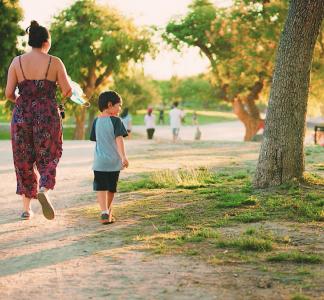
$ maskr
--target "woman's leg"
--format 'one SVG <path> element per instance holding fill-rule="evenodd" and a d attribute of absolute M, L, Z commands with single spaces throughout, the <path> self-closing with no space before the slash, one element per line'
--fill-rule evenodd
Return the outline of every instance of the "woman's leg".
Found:
<path fill-rule="evenodd" d="M 28 212 L 31 211 L 31 198 L 29 198 L 24 195 L 22 196 L 23 206 L 23 210 L 24 212 Z"/>
<path fill-rule="evenodd" d="M 11 133 L 13 157 L 14 163 L 17 182 L 17 188 L 16 193 L 23 196 L 23 204 L 25 196 L 27 199 L 36 198 L 37 194 L 37 177 L 34 168 L 35 158 L 35 154 L 33 138 L 33 133 L 31 124 L 27 122 L 15 122 L 16 118 L 24 120 L 29 120 L 28 115 L 26 116 L 19 114 L 16 117 L 17 112 L 15 109 L 13 116 L 13 121 L 11 125 Z M 28 207 L 28 200 L 26 200 L 26 207 Z M 25 210 L 25 205 L 23 205 L 23 206 Z"/>
<path fill-rule="evenodd" d="M 40 175 L 39 188 L 50 189 L 54 188 L 56 181 L 56 169 L 62 154 L 62 133 L 61 120 L 58 111 L 52 107 L 54 104 L 45 101 L 44 104 L 48 103 L 48 107 L 41 107 L 44 111 L 40 118 L 33 128 L 33 134 L 36 156 L 36 164 Z"/>

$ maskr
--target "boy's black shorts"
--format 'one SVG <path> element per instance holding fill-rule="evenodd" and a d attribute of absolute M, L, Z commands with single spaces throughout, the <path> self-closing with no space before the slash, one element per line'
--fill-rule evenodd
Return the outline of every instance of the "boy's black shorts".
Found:
<path fill-rule="evenodd" d="M 94 191 L 108 191 L 114 193 L 117 191 L 117 185 L 119 177 L 120 171 L 105 172 L 99 171 L 94 171 L 94 175 L 93 188 Z"/>

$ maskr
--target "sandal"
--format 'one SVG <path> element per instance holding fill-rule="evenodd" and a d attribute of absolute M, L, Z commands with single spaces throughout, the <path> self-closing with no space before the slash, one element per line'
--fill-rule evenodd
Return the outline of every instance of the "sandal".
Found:
<path fill-rule="evenodd" d="M 30 220 L 33 216 L 33 212 L 31 211 L 24 211 L 21 215 L 21 219 L 24 220 Z"/>
<path fill-rule="evenodd" d="M 55 215 L 54 209 L 51 203 L 48 195 L 47 192 L 43 191 L 40 191 L 37 195 L 37 199 L 38 199 L 42 207 L 43 214 L 46 219 L 50 220 L 54 219 Z"/>

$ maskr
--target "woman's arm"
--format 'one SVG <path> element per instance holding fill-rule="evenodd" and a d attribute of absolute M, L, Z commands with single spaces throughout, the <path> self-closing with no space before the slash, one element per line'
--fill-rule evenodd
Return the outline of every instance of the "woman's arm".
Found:
<path fill-rule="evenodd" d="M 57 80 L 61 90 L 64 98 L 66 97 L 70 97 L 72 94 L 72 88 L 69 82 L 67 74 L 66 69 L 62 61 L 58 58 L 57 59 L 58 65 L 58 69 Z"/>
<path fill-rule="evenodd" d="M 122 136 L 118 136 L 117 138 L 116 136 L 116 140 L 117 148 L 118 152 L 122 160 L 122 165 L 127 168 L 129 164 L 128 160 L 126 156 L 125 149 L 124 140 Z"/>
<path fill-rule="evenodd" d="M 7 99 L 8 99 L 12 102 L 15 103 L 16 98 L 15 94 L 15 90 L 18 82 L 17 76 L 15 70 L 14 63 L 15 59 L 14 59 L 11 64 L 8 71 L 7 79 L 7 83 L 5 91 L 5 95 Z"/>

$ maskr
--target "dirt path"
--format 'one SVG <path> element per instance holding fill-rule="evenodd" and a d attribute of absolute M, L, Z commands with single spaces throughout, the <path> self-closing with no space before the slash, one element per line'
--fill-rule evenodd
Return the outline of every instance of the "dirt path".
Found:
<path fill-rule="evenodd" d="M 137 221 L 131 219 L 108 226 L 102 226 L 95 220 L 85 219 L 75 214 L 76 207 L 85 207 L 95 202 L 91 184 L 92 180 L 91 166 L 93 145 L 89 142 L 65 142 L 64 155 L 58 169 L 57 186 L 51 197 L 57 209 L 57 218 L 53 221 L 48 221 L 41 215 L 38 203 L 34 201 L 35 218 L 30 221 L 20 221 L 18 217 L 20 212 L 20 199 L 15 193 L 15 178 L 12 166 L 9 142 L 0 142 L 0 249 L 0 299 L 20 300 L 27 299 L 222 299 L 286 299 L 284 291 L 277 292 L 273 289 L 259 289 L 254 285 L 258 278 L 258 272 L 249 266 L 219 266 L 213 267 L 189 257 L 173 257 L 152 255 L 146 252 L 135 250 L 130 246 L 123 243 L 116 233 Z M 245 144 L 232 142 L 181 144 L 175 145 L 165 142 L 131 140 L 126 142 L 132 166 L 121 177 L 132 176 L 145 171 L 186 166 L 212 165 L 216 167 L 220 167 L 231 164 L 255 164 L 259 145 L 254 143 Z M 125 199 L 125 195 L 118 195 L 116 204 L 133 199 Z"/>

